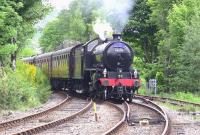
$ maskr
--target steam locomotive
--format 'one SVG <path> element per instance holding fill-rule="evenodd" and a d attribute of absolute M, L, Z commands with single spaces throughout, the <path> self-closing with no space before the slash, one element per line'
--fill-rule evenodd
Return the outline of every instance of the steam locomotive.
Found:
<path fill-rule="evenodd" d="M 113 38 L 111 39 L 102 40 L 98 38 L 92 40 L 84 44 L 78 44 L 78 45 L 53 52 L 43 54 L 36 56 L 23 59 L 26 63 L 33 64 L 41 68 L 44 72 L 50 79 L 53 90 L 58 90 L 63 89 L 67 90 L 71 92 L 82 93 L 86 93 L 91 96 L 97 96 L 105 100 L 111 98 L 122 99 L 132 101 L 135 92 L 140 86 L 140 81 L 138 71 L 135 69 L 130 69 L 133 61 L 134 53 L 131 47 L 126 43 L 121 40 L 121 34 L 113 34 Z"/>

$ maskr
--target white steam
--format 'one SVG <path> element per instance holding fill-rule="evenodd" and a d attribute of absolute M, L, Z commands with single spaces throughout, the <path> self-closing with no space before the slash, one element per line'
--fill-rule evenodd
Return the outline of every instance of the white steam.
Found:
<path fill-rule="evenodd" d="M 94 32 L 97 33 L 102 40 L 106 40 L 104 39 L 108 36 L 111 36 L 113 32 L 113 30 L 110 24 L 105 21 L 106 20 L 102 21 L 102 20 L 98 18 L 93 25 Z"/>
<path fill-rule="evenodd" d="M 110 32 L 111 27 L 112 25 L 112 29 L 114 29 L 114 32 L 119 33 L 121 33 L 123 30 L 128 21 L 130 15 L 130 11 L 131 11 L 134 5 L 134 0 L 102 0 L 101 2 L 102 7 L 99 9 L 101 18 L 105 18 L 104 19 L 103 21 L 98 21 L 101 19 L 97 18 L 96 20 L 93 27 L 95 32 L 103 39 L 105 39 L 104 34 L 102 33 Z M 113 32 L 113 30 L 111 31 Z M 110 27 L 107 27 L 108 26 Z"/>

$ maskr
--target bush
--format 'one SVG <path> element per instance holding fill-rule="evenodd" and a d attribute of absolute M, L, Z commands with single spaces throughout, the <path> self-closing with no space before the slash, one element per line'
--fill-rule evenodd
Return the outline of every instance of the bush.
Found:
<path fill-rule="evenodd" d="M 49 82 L 46 76 L 38 69 L 34 66 L 33 65 L 23 64 L 25 63 L 19 61 L 17 64 L 17 70 L 14 72 L 8 68 L 4 69 L 6 73 L 1 79 L 0 77 L 0 96 L 1 94 L 0 103 L 0 109 L 20 109 L 32 107 L 36 106 L 47 100 L 51 93 L 50 88 Z"/>

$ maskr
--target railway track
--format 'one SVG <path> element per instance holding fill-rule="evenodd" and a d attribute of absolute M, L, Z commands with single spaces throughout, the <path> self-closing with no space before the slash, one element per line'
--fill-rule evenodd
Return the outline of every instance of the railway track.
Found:
<path fill-rule="evenodd" d="M 134 134 L 139 135 L 144 134 L 144 135 L 148 134 L 159 135 L 168 135 L 170 131 L 170 126 L 169 119 L 167 115 L 164 110 L 157 105 L 150 101 L 140 97 L 138 97 L 131 103 L 126 103 L 127 105 L 127 110 L 126 108 L 127 116 L 127 123 L 122 126 L 115 134 L 120 135 L 130 135 Z"/>
<path fill-rule="evenodd" d="M 44 134 L 51 135 L 70 134 L 84 134 L 99 135 L 101 134 L 106 135 L 111 134 L 116 131 L 118 127 L 119 127 L 124 123 L 126 116 L 126 112 L 122 109 L 116 105 L 108 102 L 104 102 L 100 104 L 96 104 L 97 114 L 98 119 L 96 122 L 95 120 L 93 108 L 90 108 L 87 112 L 82 115 L 71 120 L 66 122 L 65 124 L 58 126 L 55 130 L 55 128 L 41 133 L 41 135 Z"/>
<path fill-rule="evenodd" d="M 8 129 L 12 127 L 16 127 L 21 124 L 25 123 L 33 119 L 35 119 L 41 117 L 50 113 L 61 107 L 69 101 L 69 97 L 65 95 L 65 96 L 64 100 L 50 108 L 44 110 L 40 112 L 29 115 L 24 117 L 11 120 L 7 121 L 4 121 L 0 123 L 0 134 L 2 134 L 3 133 L 4 135 L 7 130 Z"/>
<path fill-rule="evenodd" d="M 105 102 L 101 104 L 97 104 L 98 116 L 98 121 L 94 121 L 94 113 L 92 108 L 93 100 L 89 101 L 78 98 L 70 98 L 66 96 L 64 100 L 58 104 L 52 107 L 41 112 L 30 115 L 25 117 L 4 122 L 0 123 L 0 134 L 18 135 L 33 134 L 73 134 L 74 131 L 77 131 L 77 134 L 101 134 L 105 135 L 114 134 L 125 134 L 124 129 L 129 129 L 125 131 L 131 131 L 127 134 L 132 134 L 133 129 L 139 125 L 140 119 L 144 118 L 144 116 L 148 114 L 149 118 L 150 125 L 153 123 L 152 129 L 156 127 L 156 128 L 163 129 L 158 133 L 164 135 L 168 134 L 169 128 L 169 123 L 168 118 L 165 112 L 158 106 L 150 101 L 145 99 L 141 97 L 136 97 L 138 102 L 129 103 L 125 102 L 121 106 L 114 104 L 110 102 Z M 138 113 L 139 114 L 135 114 L 137 109 Z M 146 111 L 144 110 L 148 111 L 146 113 L 142 113 Z M 144 109 L 138 109 L 142 107 Z M 135 126 L 129 126 L 134 125 Z"/>
<path fill-rule="evenodd" d="M 71 101 L 65 102 L 62 106 L 62 107 L 57 108 L 53 111 L 49 112 L 49 113 L 44 115 L 40 117 L 35 117 L 32 119 L 23 123 L 22 123 L 18 126 L 12 127 L 14 126 L 8 128 L 3 132 L 0 133 L 3 134 L 21 135 L 28 134 L 36 134 L 48 129 L 50 129 L 60 125 L 82 114 L 88 110 L 92 105 L 92 101 L 80 100 L 82 101 L 81 103 L 79 98 L 79 100 L 75 99 L 68 99 Z M 76 109 L 75 107 L 76 105 Z"/>
<path fill-rule="evenodd" d="M 198 109 L 200 106 L 200 104 L 198 103 L 189 102 L 175 99 L 170 98 L 166 98 L 154 96 L 148 96 L 140 95 L 136 95 L 136 97 L 140 97 L 153 101 L 165 103 L 169 103 L 173 105 L 182 107 L 184 108 L 177 111 L 172 111 L 168 109 L 165 108 L 165 110 L 170 118 L 171 118 L 170 122 L 171 128 L 171 135 L 184 135 L 199 134 L 200 132 L 200 128 L 199 119 L 198 117 L 200 113 L 197 111 L 195 110 Z M 185 110 L 184 107 L 187 106 L 192 107 L 192 110 Z M 196 108 L 193 108 L 194 107 Z"/>
<path fill-rule="evenodd" d="M 195 103 L 186 101 L 180 100 L 169 98 L 155 96 L 151 96 L 141 95 L 136 95 L 136 97 L 142 97 L 148 99 L 152 101 L 157 101 L 165 103 L 165 102 L 175 105 L 182 106 L 187 105 L 191 105 L 195 107 L 200 107 L 200 103 Z"/>

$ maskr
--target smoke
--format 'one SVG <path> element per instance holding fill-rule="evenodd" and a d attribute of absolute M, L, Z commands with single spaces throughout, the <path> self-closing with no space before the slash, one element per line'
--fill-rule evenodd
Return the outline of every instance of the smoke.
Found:
<path fill-rule="evenodd" d="M 113 31 L 113 30 L 110 24 L 104 20 L 102 20 L 99 18 L 98 18 L 93 25 L 94 32 L 97 33 L 102 40 L 105 40 L 105 37 L 112 35 Z"/>
<path fill-rule="evenodd" d="M 110 27 L 105 27 L 108 26 L 112 26 L 113 31 L 116 33 L 121 33 L 123 30 L 128 21 L 130 15 L 130 11 L 131 11 L 134 5 L 134 0 L 102 0 L 101 7 L 99 10 L 101 17 L 97 17 L 95 22 L 93 26 L 95 32 L 102 38 L 103 33 L 107 32 L 106 31 L 110 32 Z M 102 21 L 98 21 L 101 20 L 98 18 L 103 18 Z M 105 38 L 104 36 L 103 38 Z M 102 32 L 103 31 L 105 32 Z"/>

